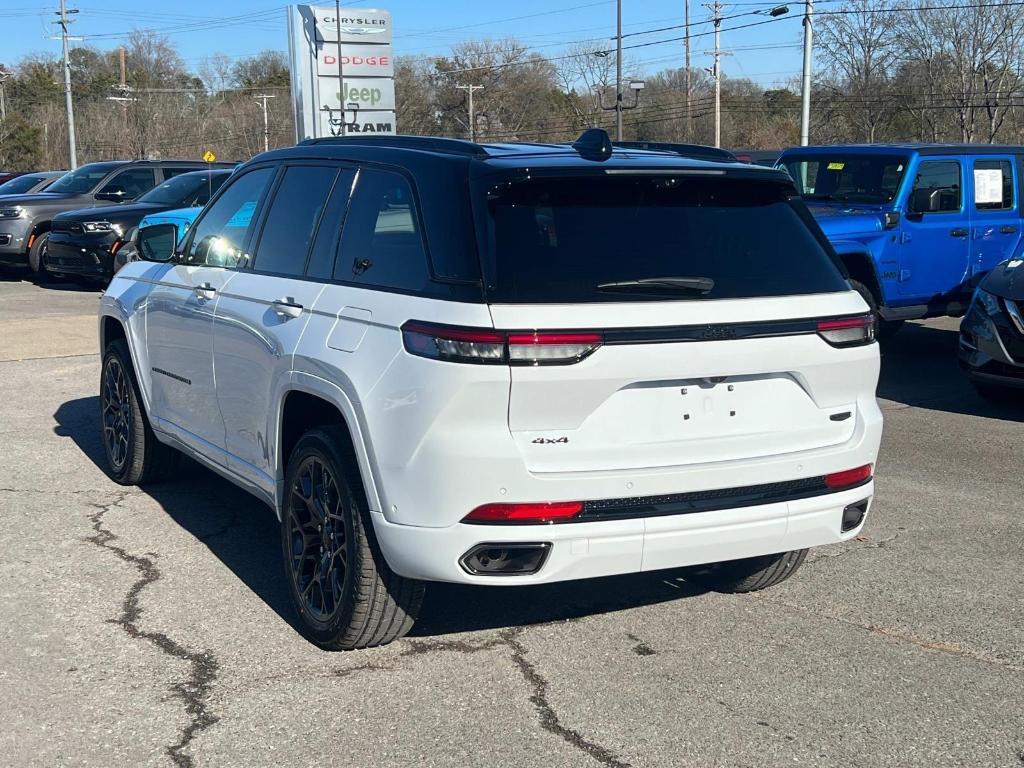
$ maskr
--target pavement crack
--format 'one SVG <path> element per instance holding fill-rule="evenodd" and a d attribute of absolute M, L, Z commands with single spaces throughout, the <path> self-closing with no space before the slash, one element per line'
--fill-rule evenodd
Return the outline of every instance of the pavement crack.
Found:
<path fill-rule="evenodd" d="M 468 654 L 489 650 L 507 644 L 501 636 L 478 643 L 473 643 L 463 640 L 441 640 L 433 641 L 411 640 L 406 639 L 404 642 L 407 647 L 400 655 L 400 657 L 413 656 L 445 651 Z"/>
<path fill-rule="evenodd" d="M 112 509 L 122 504 L 130 494 L 126 490 L 118 493 L 114 501 L 102 504 L 91 504 L 97 511 L 89 517 L 94 532 L 86 541 L 111 552 L 121 560 L 135 568 L 140 575 L 123 598 L 120 615 L 108 622 L 118 625 L 133 639 L 149 642 L 166 655 L 187 662 L 191 669 L 187 679 L 173 686 L 174 696 L 182 701 L 189 720 L 178 741 L 165 747 L 166 753 L 178 768 L 191 768 L 194 763 L 192 756 L 185 751 L 196 736 L 220 720 L 210 709 L 208 700 L 219 669 L 218 661 L 212 652 L 192 650 L 162 632 L 144 630 L 138 625 L 142 614 L 140 595 L 146 588 L 160 579 L 161 574 L 154 561 L 156 555 L 142 556 L 131 553 L 116 543 L 119 537 L 104 525 L 104 517 Z"/>
<path fill-rule="evenodd" d="M 530 699 L 537 711 L 543 729 L 561 738 L 572 746 L 588 755 L 602 764 L 614 768 L 629 768 L 630 764 L 620 759 L 610 750 L 583 737 L 578 731 L 565 727 L 547 697 L 548 682 L 526 657 L 526 650 L 518 638 L 524 629 L 520 627 L 504 630 L 501 634 L 501 640 L 511 648 L 513 661 L 520 671 L 532 690 Z"/>
<path fill-rule="evenodd" d="M 805 566 L 813 565 L 823 561 L 845 557 L 866 550 L 884 548 L 899 538 L 901 532 L 898 531 L 887 538 L 874 541 L 867 541 L 859 537 L 853 540 L 861 544 L 861 546 L 853 546 L 849 544 L 831 552 L 824 551 L 816 552 L 814 557 L 806 562 Z"/>
<path fill-rule="evenodd" d="M 803 606 L 774 599 L 761 597 L 763 602 L 795 610 L 809 616 L 839 623 L 849 627 L 858 628 L 876 636 L 906 643 L 927 651 L 945 654 L 973 660 L 981 663 L 1016 672 L 1024 672 L 1024 666 L 1007 661 L 1003 658 L 957 644 L 924 639 L 911 633 L 867 623 L 860 622 L 833 614 L 816 612 Z"/>
<path fill-rule="evenodd" d="M 388 667 L 371 663 L 366 663 L 357 666 L 334 670 L 332 674 L 334 678 L 344 678 L 357 673 L 367 671 L 383 671 L 389 669 Z"/>

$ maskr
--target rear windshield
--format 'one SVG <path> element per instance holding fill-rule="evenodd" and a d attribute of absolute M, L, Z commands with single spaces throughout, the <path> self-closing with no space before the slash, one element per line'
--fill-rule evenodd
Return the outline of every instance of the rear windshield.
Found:
<path fill-rule="evenodd" d="M 92 163 L 81 167 L 76 170 L 66 174 L 47 188 L 47 192 L 74 193 L 85 193 L 90 191 L 96 186 L 113 170 L 118 167 L 119 163 Z"/>
<path fill-rule="evenodd" d="M 141 196 L 137 202 L 141 202 L 179 207 L 191 207 L 204 206 L 228 177 L 230 172 L 211 172 L 203 171 L 181 174 L 168 180 Z"/>
<path fill-rule="evenodd" d="M 883 204 L 891 202 L 896 196 L 908 162 L 906 157 L 890 155 L 872 155 L 840 152 L 815 155 L 801 154 L 782 158 L 781 163 L 789 172 L 802 196 L 808 201 L 827 202 L 831 201 L 873 204 Z"/>
<path fill-rule="evenodd" d="M 600 177 L 515 181 L 492 190 L 487 199 L 488 240 L 485 264 L 489 300 L 496 303 L 560 303 L 726 299 L 848 291 L 844 277 L 808 225 L 809 213 L 790 188 L 775 183 L 744 179 L 680 177 Z"/>

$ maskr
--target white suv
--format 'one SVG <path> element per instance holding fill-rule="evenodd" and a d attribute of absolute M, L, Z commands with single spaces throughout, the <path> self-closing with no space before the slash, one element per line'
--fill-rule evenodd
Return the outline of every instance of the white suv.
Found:
<path fill-rule="evenodd" d="M 453 140 L 406 137 L 316 140 L 258 156 L 235 172 L 177 246 L 172 225 L 149 226 L 139 234 L 140 260 L 119 271 L 100 303 L 102 428 L 112 477 L 123 484 L 145 483 L 170 466 L 168 448 L 184 452 L 262 499 L 278 513 L 289 589 L 308 637 L 327 649 L 348 649 L 386 643 L 410 630 L 427 581 L 516 586 L 694 565 L 688 576 L 717 590 L 748 591 L 780 582 L 800 565 L 808 547 L 847 540 L 859 532 L 870 504 L 882 419 L 874 397 L 880 363 L 871 315 L 783 171 L 696 159 L 679 152 L 613 148 L 603 131 L 591 131 L 571 145 L 481 145 Z"/>

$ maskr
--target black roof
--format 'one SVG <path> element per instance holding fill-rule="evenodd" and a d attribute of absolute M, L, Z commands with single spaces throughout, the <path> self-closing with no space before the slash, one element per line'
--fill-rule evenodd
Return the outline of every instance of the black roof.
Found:
<path fill-rule="evenodd" d="M 386 162 L 399 164 L 432 158 L 438 161 L 478 164 L 496 169 L 528 168 L 532 170 L 580 168 L 597 169 L 611 167 L 628 168 L 687 169 L 734 173 L 767 178 L 788 178 L 784 172 L 740 163 L 727 151 L 698 145 L 668 144 L 637 142 L 608 143 L 612 151 L 599 156 L 587 151 L 587 147 L 580 140 L 574 144 L 521 142 L 481 143 L 443 137 L 374 135 L 308 139 L 295 146 L 258 155 L 253 161 L 305 157 L 321 157 Z M 599 129 L 590 129 L 584 135 L 594 139 Z"/>

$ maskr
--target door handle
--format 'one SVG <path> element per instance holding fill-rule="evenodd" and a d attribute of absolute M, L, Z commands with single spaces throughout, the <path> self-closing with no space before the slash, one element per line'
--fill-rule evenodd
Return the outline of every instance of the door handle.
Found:
<path fill-rule="evenodd" d="M 215 298 L 216 294 L 216 290 L 208 281 L 194 287 L 194 292 L 200 299 L 211 300 Z"/>
<path fill-rule="evenodd" d="M 294 298 L 290 297 L 286 297 L 272 302 L 272 308 L 275 313 L 282 317 L 295 318 L 300 316 L 303 310 L 303 305 L 295 302 Z"/>
<path fill-rule="evenodd" d="M 954 228 L 949 231 L 950 236 L 955 237 L 967 237 L 969 233 L 966 228 Z"/>
<path fill-rule="evenodd" d="M 1018 231 L 1017 227 L 1006 225 L 1000 227 L 1000 234 L 1014 234 Z"/>

